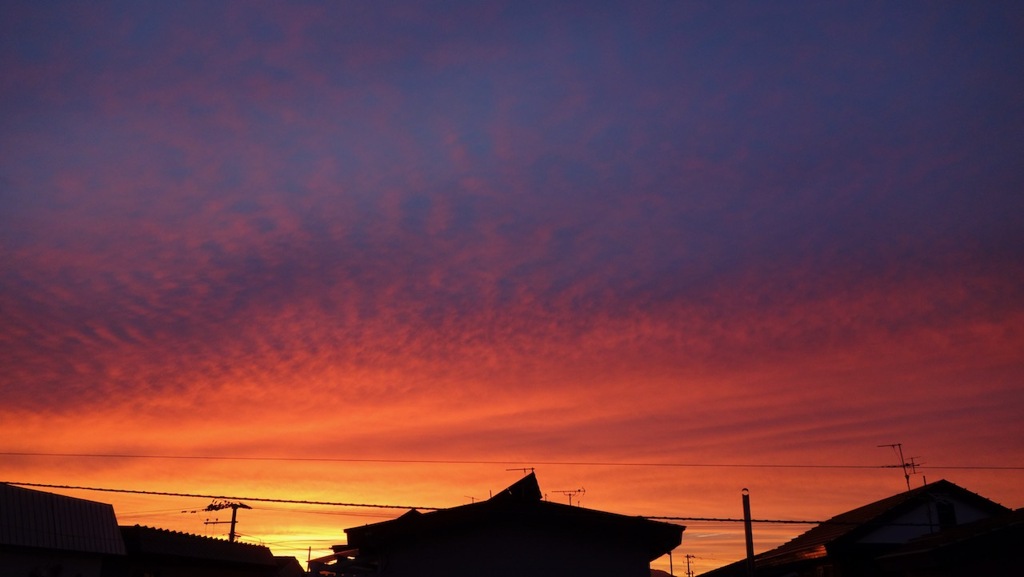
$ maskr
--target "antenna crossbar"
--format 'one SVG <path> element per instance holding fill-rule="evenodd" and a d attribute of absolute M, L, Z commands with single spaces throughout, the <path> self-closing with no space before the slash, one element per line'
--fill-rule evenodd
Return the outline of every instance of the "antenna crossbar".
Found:
<path fill-rule="evenodd" d="M 557 490 L 551 492 L 562 494 L 568 496 L 569 505 L 572 506 L 572 501 L 574 497 L 585 494 L 586 492 L 585 488 L 581 488 L 573 490 Z M 577 500 L 577 506 L 579 505 L 579 501 L 583 498 L 579 497 Z"/>
<path fill-rule="evenodd" d="M 884 468 L 901 468 L 903 471 L 908 492 L 911 490 L 910 477 L 913 474 L 917 474 L 917 467 L 924 464 L 916 461 L 919 457 L 910 457 L 909 461 L 904 458 L 902 447 L 902 443 L 893 443 L 887 444 L 876 445 L 880 448 L 888 447 L 892 449 L 900 462 L 896 465 L 889 465 Z"/>

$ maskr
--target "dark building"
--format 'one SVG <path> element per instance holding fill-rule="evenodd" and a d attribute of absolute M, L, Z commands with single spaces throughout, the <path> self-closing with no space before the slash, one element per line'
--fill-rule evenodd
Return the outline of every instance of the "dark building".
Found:
<path fill-rule="evenodd" d="M 112 505 L 32 490 L 0 483 L 0 576 L 37 577 L 63 576 L 100 577 L 103 568 L 104 560 L 112 556 L 125 556 L 125 548 Z"/>
<path fill-rule="evenodd" d="M 104 571 L 104 577 L 276 577 L 278 570 L 278 561 L 267 547 L 136 525 L 121 527 L 127 556 L 109 560 Z"/>
<path fill-rule="evenodd" d="M 275 558 L 267 547 L 241 543 L 146 527 L 119 527 L 112 505 L 13 486 L 0 483 L 0 577 L 294 577 L 302 572 L 295 558 Z"/>
<path fill-rule="evenodd" d="M 275 559 L 277 566 L 277 570 L 276 577 L 303 577 L 307 575 L 307 573 L 302 567 L 299 562 L 295 557 L 281 556 L 277 556 Z"/>
<path fill-rule="evenodd" d="M 883 563 L 881 559 L 900 550 L 914 540 L 943 533 L 963 525 L 1004 516 L 1011 512 L 1007 508 L 947 481 L 943 480 L 895 495 L 838 515 L 780 546 L 755 556 L 755 573 L 757 577 L 900 577 L 909 575 L 906 564 L 900 569 L 896 560 Z M 706 573 L 701 577 L 747 577 L 745 560 Z"/>
<path fill-rule="evenodd" d="M 1018 509 L 1010 513 L 966 524 L 916 539 L 892 553 L 879 558 L 880 565 L 886 575 L 905 577 L 1001 577 L 1011 575 L 1024 575 L 1024 552 L 1021 548 L 1024 543 L 1024 509 Z"/>
<path fill-rule="evenodd" d="M 650 577 L 650 561 L 670 552 L 680 544 L 684 527 L 677 525 L 544 501 L 533 473 L 486 501 L 425 513 L 413 509 L 395 520 L 346 529 L 349 544 L 335 547 L 335 554 L 310 570 L 322 569 L 344 577 L 371 574 L 389 577 L 514 577 L 564 577 L 568 575 L 585 575 L 589 577 Z"/>

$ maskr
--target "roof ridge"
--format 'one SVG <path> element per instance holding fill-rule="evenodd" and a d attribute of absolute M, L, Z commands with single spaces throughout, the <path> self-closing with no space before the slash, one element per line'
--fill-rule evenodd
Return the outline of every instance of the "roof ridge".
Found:
<path fill-rule="evenodd" d="M 264 548 L 267 546 L 258 544 L 239 541 L 232 541 L 219 537 L 203 535 L 182 531 L 145 525 L 136 524 L 131 526 L 126 525 L 120 527 L 130 529 L 135 528 L 169 534 L 182 536 L 216 542 L 249 547 Z"/>

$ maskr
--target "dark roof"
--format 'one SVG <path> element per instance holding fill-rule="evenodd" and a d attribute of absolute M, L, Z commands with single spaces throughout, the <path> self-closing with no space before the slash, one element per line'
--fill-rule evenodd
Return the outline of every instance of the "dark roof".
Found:
<path fill-rule="evenodd" d="M 300 563 L 295 557 L 285 556 L 277 556 L 274 558 L 277 565 L 277 577 L 303 577 L 307 574 L 302 568 Z"/>
<path fill-rule="evenodd" d="M 276 566 L 275 558 L 269 549 L 265 546 L 235 542 L 191 534 L 135 525 L 120 527 L 128 554 L 166 557 L 262 566 Z"/>
<path fill-rule="evenodd" d="M 123 555 L 125 550 L 112 505 L 13 486 L 0 482 L 0 545 L 103 554 Z"/>
<path fill-rule="evenodd" d="M 756 567 L 781 566 L 826 557 L 828 547 L 838 543 L 851 541 L 884 525 L 896 517 L 938 494 L 955 494 L 958 498 L 994 515 L 1006 513 L 1009 509 L 945 480 L 936 482 L 882 499 L 837 515 L 778 547 L 755 556 Z M 730 575 L 733 569 L 743 568 L 744 561 L 739 561 L 705 575 Z"/>
<path fill-rule="evenodd" d="M 994 514 L 1006 513 L 1008 509 L 945 480 L 936 482 L 871 503 L 836 516 L 775 549 L 757 556 L 758 565 L 764 564 L 775 565 L 800 560 L 826 556 L 825 547 L 842 540 L 850 540 L 876 529 L 894 517 L 918 505 L 932 496 L 941 493 L 955 493 L 958 497 Z"/>
<path fill-rule="evenodd" d="M 1024 509 L 1018 509 L 1011 512 L 956 526 L 939 532 L 914 539 L 894 552 L 883 557 L 884 560 L 899 562 L 919 562 L 922 558 L 934 562 L 941 560 L 940 552 L 945 552 L 952 558 L 965 557 L 962 550 L 982 543 L 988 547 L 1001 547 L 1000 543 L 1014 543 L 1013 551 L 1004 551 L 1015 555 L 1018 544 L 1024 542 Z"/>
<path fill-rule="evenodd" d="M 605 539 L 629 539 L 644 546 L 650 559 L 655 559 L 669 552 L 680 544 L 684 526 L 653 521 L 642 517 L 634 517 L 544 501 L 535 474 L 531 474 L 486 501 L 424 513 L 413 509 L 394 520 L 346 529 L 348 546 L 361 549 L 378 547 L 383 544 L 415 539 L 419 536 L 464 530 L 489 525 L 540 527 L 553 530 L 563 530 Z"/>
<path fill-rule="evenodd" d="M 513 502 L 540 501 L 543 497 L 535 473 L 532 472 L 515 483 L 497 494 L 491 497 L 490 501 L 503 502 Z"/>

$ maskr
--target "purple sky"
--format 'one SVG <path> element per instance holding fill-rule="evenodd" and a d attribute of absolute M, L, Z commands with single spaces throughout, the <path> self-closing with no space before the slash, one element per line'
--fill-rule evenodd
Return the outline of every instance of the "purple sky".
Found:
<path fill-rule="evenodd" d="M 393 2 L 7 2 L 0 4 L 0 434 L 5 451 L 581 461 L 734 462 L 875 464 L 892 460 L 874 445 L 900 440 L 937 465 L 1024 465 L 1024 43 L 1024 6 L 1015 2 Z M 1021 506 L 1019 472 L 936 472 L 1009 506 Z M 632 500 L 626 487 L 670 482 L 610 473 L 604 508 L 647 515 L 694 504 Z M 900 488 L 883 471 L 852 488 L 848 502 L 822 488 L 820 516 Z M 61 480 L 49 461 L 0 458 L 0 480 Z M 152 475 L 113 471 L 95 484 L 146 484 Z M 675 470 L 673 482 L 699 502 L 705 485 Z M 417 486 L 415 495 L 464 494 L 454 482 Z M 387 500 L 405 480 L 377 479 Z M 558 470 L 568 484 L 583 472 Z"/>

